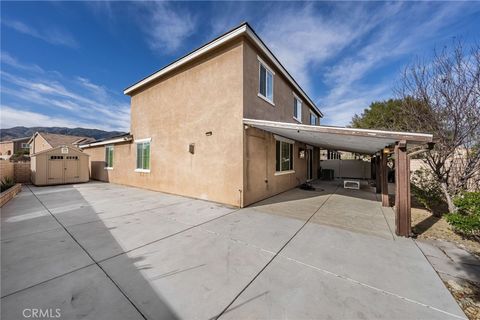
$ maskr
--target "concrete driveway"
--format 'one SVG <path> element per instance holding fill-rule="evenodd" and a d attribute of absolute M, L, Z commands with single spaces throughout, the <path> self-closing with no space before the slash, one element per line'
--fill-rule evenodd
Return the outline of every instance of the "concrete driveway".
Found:
<path fill-rule="evenodd" d="M 18 320 L 38 309 L 61 313 L 61 319 L 209 319 L 217 317 L 231 319 L 259 318 L 362 319 L 465 319 L 465 316 L 413 240 L 396 238 L 392 233 L 393 211 L 382 209 L 374 193 L 363 190 L 344 190 L 333 184 L 318 185 L 318 191 L 292 190 L 242 210 L 209 202 L 118 185 L 91 182 L 86 184 L 37 188 L 29 185 L 17 197 L 1 209 L 1 318 Z"/>

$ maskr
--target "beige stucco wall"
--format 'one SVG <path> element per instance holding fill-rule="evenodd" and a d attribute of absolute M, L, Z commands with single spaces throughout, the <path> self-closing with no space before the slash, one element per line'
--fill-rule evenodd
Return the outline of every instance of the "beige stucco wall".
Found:
<path fill-rule="evenodd" d="M 307 157 L 303 159 L 299 158 L 299 150 L 308 148 L 304 143 L 295 142 L 293 154 L 294 169 L 294 173 L 276 174 L 276 144 L 274 135 L 268 132 L 254 128 L 249 128 L 245 131 L 245 152 L 244 205 L 245 206 L 295 187 L 307 181 Z M 319 148 L 313 148 L 313 162 L 312 169 L 313 179 L 317 178 L 319 152 Z"/>
<path fill-rule="evenodd" d="M 278 121 L 293 122 L 293 89 L 276 69 L 274 93 L 275 107 L 258 97 L 258 65 L 257 54 L 253 46 L 239 39 L 220 50 L 188 65 L 177 71 L 134 93 L 131 100 L 131 133 L 135 139 L 151 138 L 151 160 L 149 173 L 135 172 L 136 158 L 136 146 L 134 142 L 114 145 L 113 170 L 105 169 L 105 146 L 85 148 L 84 152 L 90 155 L 90 172 L 93 179 L 128 185 L 209 200 L 239 206 L 244 206 L 294 187 L 306 181 L 307 175 L 307 160 L 298 158 L 299 148 L 307 149 L 304 143 L 294 143 L 294 173 L 275 176 L 275 141 L 272 134 L 252 128 L 245 130 L 242 121 L 243 117 Z M 314 148 L 313 178 L 317 177 L 319 150 Z M 302 110 L 304 124 L 309 122 L 309 110 L 305 101 Z M 189 146 L 192 142 L 196 145 L 194 154 L 189 153 Z"/>
<path fill-rule="evenodd" d="M 260 52 L 254 45 L 247 41 L 244 46 L 244 118 L 284 122 L 299 123 L 293 118 L 294 94 L 301 97 L 289 83 Z M 306 144 L 297 142 L 294 145 L 294 173 L 275 175 L 275 140 L 273 134 L 253 128 L 245 129 L 244 143 L 244 206 L 298 186 L 307 181 L 307 159 L 299 159 L 299 148 L 306 149 Z M 274 79 L 274 94 L 273 98 L 274 106 L 258 96 L 259 88 L 259 61 L 258 56 L 275 72 Z M 302 124 L 310 124 L 310 112 L 311 108 L 303 98 L 302 101 Z M 317 178 L 319 158 L 319 149 L 314 147 L 313 158 L 313 179 Z"/>
<path fill-rule="evenodd" d="M 118 184 L 131 185 L 130 181 L 136 179 L 138 173 L 134 172 L 136 163 L 136 153 L 135 144 L 127 142 L 114 145 L 113 169 L 106 169 L 105 156 L 105 146 L 99 146 L 84 149 L 84 152 L 90 156 L 89 160 L 90 166 L 90 177 L 95 180 L 118 183 Z M 141 186 L 145 188 L 149 186 Z"/>
<path fill-rule="evenodd" d="M 241 41 L 237 41 L 227 47 L 195 62 L 140 92 L 136 92 L 131 99 L 131 133 L 135 139 L 151 138 L 151 154 L 150 173 L 134 172 L 136 161 L 136 147 L 134 143 L 125 145 L 120 148 L 116 145 L 114 151 L 114 169 L 107 172 L 94 162 L 104 162 L 104 148 L 88 148 L 84 151 L 91 155 L 91 164 L 92 178 L 176 194 L 215 201 L 237 206 L 241 204 L 240 191 L 243 187 L 243 131 L 242 117 L 243 81 L 242 68 L 243 46 Z M 192 142 L 196 145 L 194 154 L 189 153 L 189 146 Z M 207 132 L 213 133 L 207 136 Z"/>

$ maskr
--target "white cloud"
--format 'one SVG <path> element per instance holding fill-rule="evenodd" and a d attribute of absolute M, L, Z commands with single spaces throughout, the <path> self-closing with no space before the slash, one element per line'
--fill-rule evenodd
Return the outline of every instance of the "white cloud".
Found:
<path fill-rule="evenodd" d="M 162 52 L 171 53 L 181 48 L 185 40 L 194 33 L 196 27 L 197 21 L 191 13 L 185 9 L 179 10 L 174 9 L 171 4 L 164 2 L 148 2 L 142 4 L 145 6 L 146 12 L 139 22 L 147 35 L 147 41 L 149 45 L 153 50 Z"/>
<path fill-rule="evenodd" d="M 302 7 L 295 5 L 287 8 L 281 7 L 275 9 L 264 19 L 259 32 L 269 47 L 292 74 L 302 87 L 309 91 L 313 91 L 311 85 L 313 74 L 311 70 L 324 64 L 335 57 L 348 46 L 352 46 L 363 36 L 374 28 L 382 19 L 380 15 L 373 14 L 365 8 L 357 5 L 353 6 L 342 4 L 327 15 L 314 4 L 310 3 Z M 387 11 L 396 12 L 399 8 L 392 6 Z"/>
<path fill-rule="evenodd" d="M 73 48 L 78 48 L 78 43 L 71 34 L 63 30 L 60 30 L 54 27 L 43 30 L 29 26 L 23 22 L 19 21 L 11 20 L 3 20 L 2 23 L 6 26 L 16 31 L 42 40 L 55 45 L 61 45 Z"/>
<path fill-rule="evenodd" d="M 10 55 L 8 52 L 2 51 L 0 57 L 1 64 L 4 64 L 9 65 L 17 69 L 34 72 L 43 73 L 44 71 L 42 68 L 37 65 L 33 64 L 24 64 L 20 63 L 17 59 Z"/>
<path fill-rule="evenodd" d="M 130 126 L 130 107 L 126 97 L 119 97 L 103 86 L 94 83 L 84 77 L 67 78 L 56 72 L 35 73 L 30 70 L 26 70 L 19 67 L 14 74 L 3 70 L 0 73 L 2 80 L 1 92 L 2 96 L 2 103 L 20 105 L 24 105 L 18 110 L 35 110 L 35 113 L 60 120 L 65 122 L 85 124 L 89 127 L 107 128 L 111 130 L 119 130 L 128 131 Z M 59 116 L 51 116 L 53 112 Z M 7 121 L 2 126 L 9 125 Z M 19 75 L 22 71 L 26 75 Z M 44 123 L 48 127 L 50 123 Z"/>
<path fill-rule="evenodd" d="M 425 49 L 426 44 L 430 43 L 440 35 L 444 27 L 456 20 L 465 9 L 463 5 L 451 6 L 410 5 L 400 4 L 397 10 L 391 10 L 387 12 L 380 10 L 385 24 L 380 24 L 373 29 L 369 37 L 363 38 L 361 46 L 339 59 L 333 66 L 328 68 L 323 77 L 323 82 L 330 88 L 327 93 L 320 96 L 316 101 L 327 107 L 323 109 L 326 116 L 324 123 L 338 125 L 345 125 L 349 123 L 355 113 L 359 113 L 373 101 L 393 97 L 393 87 L 397 78 L 396 74 L 390 74 L 386 77 L 377 79 L 372 85 L 364 83 L 367 76 L 377 71 L 382 67 L 403 56 L 415 55 Z M 433 50 L 433 46 L 426 49 L 430 52 Z"/>
<path fill-rule="evenodd" d="M 41 126 L 54 126 L 76 128 L 74 127 L 92 128 L 90 123 L 83 122 L 79 119 L 68 119 L 60 117 L 50 116 L 35 112 L 21 110 L 21 108 L 4 105 L 1 105 L 0 124 L 0 128 L 7 128 L 17 126 L 24 126 L 28 127 Z M 96 126 L 95 128 L 102 129 L 111 130 L 111 128 L 107 126 L 100 128 Z"/>

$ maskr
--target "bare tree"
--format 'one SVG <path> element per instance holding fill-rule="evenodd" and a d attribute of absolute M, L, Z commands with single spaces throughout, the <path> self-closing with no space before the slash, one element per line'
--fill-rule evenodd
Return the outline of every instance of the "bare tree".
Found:
<path fill-rule="evenodd" d="M 406 127 L 415 131 L 433 133 L 436 144 L 434 149 L 425 154 L 425 161 L 439 184 L 451 212 L 456 210 L 452 200 L 454 196 L 468 187 L 473 188 L 478 187 L 480 176 L 480 49 L 478 45 L 471 48 L 466 52 L 460 42 L 454 42 L 452 48 L 445 48 L 440 52 L 436 52 L 432 60 L 428 62 L 418 61 L 407 67 L 404 71 L 398 92 L 404 103 L 402 110 Z"/>

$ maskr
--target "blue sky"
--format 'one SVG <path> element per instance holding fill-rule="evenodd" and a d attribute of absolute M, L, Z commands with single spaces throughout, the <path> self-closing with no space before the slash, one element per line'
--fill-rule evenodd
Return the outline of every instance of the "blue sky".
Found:
<path fill-rule="evenodd" d="M 322 124 L 347 125 L 354 114 L 360 112 L 373 101 L 393 97 L 393 89 L 403 68 L 417 58 L 427 59 L 435 50 L 451 44 L 454 38 L 460 39 L 467 44 L 480 41 L 480 3 L 470 2 L 423 2 L 419 3 L 353 2 L 156 2 L 1 2 L 1 128 L 19 125 L 32 126 L 58 126 L 98 128 L 108 130 L 129 130 L 129 97 L 122 95 L 123 89 L 181 56 L 244 21 L 248 21 L 264 41 L 325 114 Z"/>

